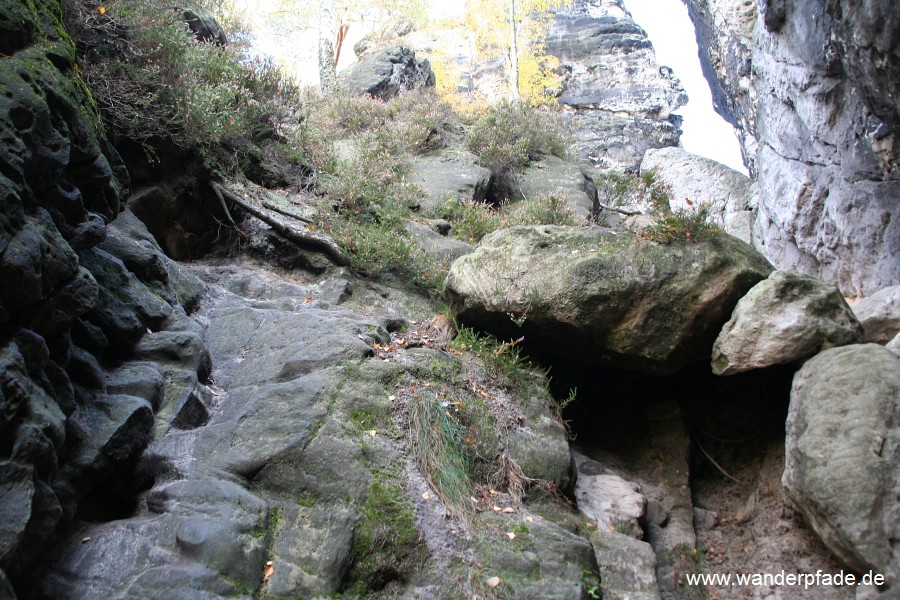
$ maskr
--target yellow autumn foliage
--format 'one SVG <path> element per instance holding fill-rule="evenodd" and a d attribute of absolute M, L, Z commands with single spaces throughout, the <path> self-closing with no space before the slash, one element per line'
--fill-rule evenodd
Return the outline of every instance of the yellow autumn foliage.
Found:
<path fill-rule="evenodd" d="M 538 105 L 550 103 L 556 97 L 560 84 L 557 72 L 560 63 L 556 58 L 546 53 L 545 40 L 553 18 L 552 9 L 560 8 L 568 4 L 570 0 L 467 0 L 465 18 L 468 29 L 473 33 L 475 49 L 482 61 L 503 60 L 508 72 L 517 67 L 517 76 L 509 76 L 510 82 L 518 80 L 518 97 L 529 104 Z M 510 19 L 511 8 L 514 13 L 514 24 Z"/>

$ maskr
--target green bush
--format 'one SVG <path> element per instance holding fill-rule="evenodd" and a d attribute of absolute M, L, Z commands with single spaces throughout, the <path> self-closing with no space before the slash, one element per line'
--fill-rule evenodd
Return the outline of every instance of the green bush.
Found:
<path fill-rule="evenodd" d="M 485 371 L 485 376 L 508 388 L 524 393 L 535 385 L 535 381 L 531 374 L 532 368 L 520 345 L 522 339 L 502 342 L 488 334 L 483 334 L 467 327 L 459 327 L 452 344 L 455 349 L 470 351 L 482 359 Z"/>
<path fill-rule="evenodd" d="M 452 223 L 452 235 L 456 238 L 471 244 L 476 244 L 487 235 L 499 229 L 515 226 L 534 225 L 552 225 L 577 226 L 582 222 L 558 195 L 538 195 L 533 198 L 504 204 L 497 208 L 488 203 L 470 200 L 448 199 L 443 206 L 434 216 L 448 220 Z"/>
<path fill-rule="evenodd" d="M 712 239 L 721 233 L 721 229 L 717 226 L 708 222 L 709 206 L 703 203 L 696 210 L 684 209 L 671 212 L 658 213 L 655 218 L 656 223 L 644 229 L 642 233 L 645 238 L 661 244 L 668 245 L 675 243 L 685 244 L 706 241 Z"/>
<path fill-rule="evenodd" d="M 508 102 L 501 102 L 487 109 L 483 115 L 476 120 L 466 139 L 467 148 L 476 155 L 481 163 L 495 173 L 508 170 L 521 170 L 532 160 L 547 154 L 564 157 L 569 142 L 559 115 L 543 110 L 539 110 L 523 104 L 518 105 Z"/>
<path fill-rule="evenodd" d="M 421 154 L 441 148 L 447 145 L 449 141 L 459 136 L 462 130 L 461 119 L 446 102 L 442 101 L 433 89 L 419 89 L 404 94 L 390 103 L 389 111 L 404 140 L 407 153 L 414 155 Z"/>
<path fill-rule="evenodd" d="M 510 225 L 550 225 L 573 226 L 579 225 L 582 221 L 572 211 L 561 196 L 550 194 L 543 194 L 535 197 L 506 205 L 505 209 Z"/>
<path fill-rule="evenodd" d="M 502 212 L 492 207 L 489 203 L 470 200 L 455 199 L 451 198 L 447 200 L 441 209 L 435 216 L 448 220 L 452 223 L 452 235 L 459 240 L 472 244 L 476 244 L 486 235 L 496 230 L 507 226 L 507 221 Z"/>
<path fill-rule="evenodd" d="M 598 198 L 601 204 L 613 207 L 620 207 L 626 205 L 648 203 L 652 206 L 654 210 L 669 211 L 669 203 L 670 191 L 668 187 L 658 180 L 653 170 L 643 171 L 640 176 L 629 174 L 622 174 L 610 171 L 599 174 L 593 178 L 593 182 L 598 192 Z"/>
<path fill-rule="evenodd" d="M 377 279 L 393 275 L 407 284 L 435 299 L 440 295 L 450 264 L 450 260 L 439 260 L 428 255 L 411 240 L 401 225 L 397 223 L 383 223 L 373 220 L 350 219 L 339 217 L 323 222 L 323 228 L 338 244 L 350 260 L 350 267 L 359 274 Z"/>
<path fill-rule="evenodd" d="M 104 3 L 102 12 L 92 3 L 81 3 L 80 14 L 89 15 L 80 34 L 87 51 L 82 58 L 84 76 L 94 95 L 107 126 L 116 133 L 142 143 L 149 152 L 152 139 L 168 140 L 182 147 L 208 147 L 229 138 L 244 137 L 254 141 L 273 136 L 286 116 L 296 109 L 297 88 L 270 62 L 244 60 L 238 48 L 198 42 L 170 3 L 163 0 L 112 0 Z M 108 40 L 102 44 L 91 43 L 92 38 Z"/>

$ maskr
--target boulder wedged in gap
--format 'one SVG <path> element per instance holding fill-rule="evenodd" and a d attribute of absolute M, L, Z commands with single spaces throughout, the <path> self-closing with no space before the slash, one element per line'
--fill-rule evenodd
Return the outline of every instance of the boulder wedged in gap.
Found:
<path fill-rule="evenodd" d="M 713 372 L 719 375 L 728 375 L 779 364 L 791 363 L 814 355 L 823 349 L 854 343 L 862 339 L 863 329 L 835 285 L 821 281 L 814 277 L 776 270 L 765 280 L 757 284 L 738 302 L 730 319 L 717 338 L 713 346 L 712 363 Z"/>
<path fill-rule="evenodd" d="M 739 299 L 755 284 L 772 272 L 769 263 L 745 243 L 724 234 L 698 243 L 662 245 L 606 229 L 538 226 L 500 230 L 484 238 L 474 252 L 454 261 L 445 283 L 448 299 L 461 321 L 506 338 L 524 337 L 530 349 L 552 358 L 581 365 L 604 365 L 652 374 L 668 374 L 708 357 L 714 340 Z"/>
<path fill-rule="evenodd" d="M 868 297 L 862 299 L 851 307 L 854 313 L 865 329 L 865 341 L 872 343 L 887 344 L 900 333 L 900 285 L 882 289 Z"/>

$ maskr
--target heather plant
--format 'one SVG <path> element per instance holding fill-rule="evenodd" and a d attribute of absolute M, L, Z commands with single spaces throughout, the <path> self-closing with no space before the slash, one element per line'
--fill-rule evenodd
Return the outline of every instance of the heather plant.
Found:
<path fill-rule="evenodd" d="M 474 123 L 466 139 L 467 148 L 479 158 L 479 162 L 495 173 L 512 170 L 521 170 L 531 161 L 548 154 L 564 158 L 568 144 L 568 137 L 561 119 L 558 114 L 545 110 L 536 109 L 524 104 L 517 105 L 510 102 L 502 102 L 488 108 Z"/>
<path fill-rule="evenodd" d="M 713 239 L 723 231 L 716 225 L 708 222 L 709 206 L 704 203 L 695 207 L 673 211 L 662 212 L 655 214 L 655 224 L 644 229 L 641 233 L 642 237 L 664 245 L 694 243 Z"/>
<path fill-rule="evenodd" d="M 69 14 L 76 13 L 83 48 L 82 68 L 107 127 L 115 133 L 137 141 L 152 154 L 152 140 L 167 140 L 181 147 L 211 148 L 229 138 L 241 137 L 256 141 L 275 135 L 281 124 L 294 109 L 297 87 L 270 62 L 244 59 L 238 47 L 198 42 L 179 13 L 163 0 L 111 0 L 101 5 L 73 0 L 68 6 Z M 95 39 L 107 40 L 99 45 Z"/>
<path fill-rule="evenodd" d="M 506 227 L 508 222 L 504 214 L 488 203 L 471 200 L 465 200 L 449 198 L 435 216 L 452 222 L 452 232 L 454 237 L 471 244 L 476 244 L 486 235 L 498 229 Z"/>
<path fill-rule="evenodd" d="M 533 198 L 503 204 L 497 208 L 489 203 L 470 200 L 448 199 L 442 207 L 433 216 L 451 221 L 452 233 L 455 238 L 471 244 L 476 244 L 487 235 L 499 229 L 516 226 L 535 225 L 551 225 L 574 226 L 582 224 L 582 220 L 574 214 L 559 195 L 551 194 L 542 194 Z"/>
<path fill-rule="evenodd" d="M 558 194 L 541 194 L 531 198 L 508 204 L 504 208 L 507 214 L 510 225 L 550 225 L 573 226 L 581 224 L 581 220 L 571 210 L 563 197 Z"/>

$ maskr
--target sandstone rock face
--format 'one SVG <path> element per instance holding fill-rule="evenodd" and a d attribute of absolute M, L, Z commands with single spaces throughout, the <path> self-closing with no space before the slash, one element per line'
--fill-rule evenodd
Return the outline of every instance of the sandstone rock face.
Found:
<path fill-rule="evenodd" d="M 860 571 L 871 569 L 886 576 L 890 584 L 895 583 L 900 572 L 900 551 L 898 547 L 896 490 L 900 479 L 900 451 L 897 416 L 900 405 L 900 359 L 882 346 L 867 344 L 828 349 L 806 363 L 794 378 L 787 424 L 786 455 L 783 483 L 790 497 L 825 544 L 850 566 Z"/>
<path fill-rule="evenodd" d="M 387 100 L 409 90 L 421 87 L 433 87 L 435 83 L 434 74 L 428 61 L 416 59 L 415 52 L 404 46 L 398 46 L 380 50 L 367 55 L 340 74 L 339 79 L 352 95 L 359 96 L 367 94 L 382 100 Z"/>
<path fill-rule="evenodd" d="M 900 333 L 900 286 L 891 286 L 861 300 L 853 306 L 853 311 L 864 327 L 867 342 L 885 344 L 889 342 Z"/>
<path fill-rule="evenodd" d="M 576 217 L 587 220 L 597 213 L 593 201 L 596 195 L 593 185 L 577 165 L 554 156 L 544 156 L 538 161 L 529 165 L 522 174 L 517 177 L 519 197 L 530 199 L 540 196 L 554 195 L 560 198 Z"/>
<path fill-rule="evenodd" d="M 730 319 L 717 338 L 713 347 L 712 360 L 713 372 L 719 375 L 728 375 L 778 364 L 785 364 L 809 357 L 827 348 L 855 343 L 862 339 L 863 329 L 835 286 L 811 277 L 783 271 L 775 271 L 765 280 L 757 284 L 738 302 Z"/>
<path fill-rule="evenodd" d="M 455 148 L 447 148 L 437 152 L 411 157 L 408 180 L 425 190 L 425 196 L 420 202 L 420 209 L 425 211 L 442 207 L 448 198 L 484 201 L 490 177 L 490 171 L 476 163 L 477 157 L 466 150 Z"/>
<path fill-rule="evenodd" d="M 728 233 L 750 244 L 752 229 L 745 220 L 741 221 L 737 216 L 756 209 L 755 189 L 750 178 L 713 160 L 692 154 L 680 148 L 649 149 L 645 154 L 641 166 L 641 172 L 654 171 L 658 180 L 670 189 L 670 209 L 675 210 L 695 210 L 701 203 L 709 206 L 709 221 L 725 228 Z"/>
<path fill-rule="evenodd" d="M 723 235 L 705 243 L 662 246 L 600 228 L 588 229 L 539 226 L 504 229 L 485 237 L 474 252 L 454 262 L 445 282 L 447 294 L 460 319 L 502 336 L 520 337 L 561 359 L 582 364 L 601 364 L 652 373 L 671 373 L 708 355 L 716 334 L 741 296 L 772 270 L 766 261 L 742 241 Z"/>
<path fill-rule="evenodd" d="M 753 34 L 758 14 L 756 0 L 686 0 L 686 4 L 695 28 L 703 74 L 710 86 L 715 110 L 740 131 L 740 136 L 743 158 L 752 176 L 755 175 L 756 146 L 757 96 L 752 72 Z"/>
<path fill-rule="evenodd" d="M 708 48 L 704 63 L 715 94 L 717 109 L 744 131 L 744 154 L 758 178 L 760 193 L 755 243 L 777 267 L 814 275 L 838 284 L 845 296 L 867 295 L 900 281 L 900 186 L 896 137 L 900 122 L 896 99 L 900 85 L 900 55 L 895 36 L 900 18 L 891 0 L 846 3 L 835 0 L 806 0 L 800 3 L 764 2 L 758 16 L 755 3 L 742 0 L 691 0 L 688 5 L 697 28 L 701 48 Z"/>
<path fill-rule="evenodd" d="M 409 348 L 387 360 L 369 359 L 375 343 L 389 344 L 396 316 L 367 317 L 348 306 L 348 294 L 334 292 L 349 285 L 345 279 L 298 286 L 256 269 L 230 265 L 194 266 L 211 287 L 200 311 L 213 364 L 213 385 L 190 389 L 205 410 L 204 422 L 185 422 L 180 378 L 193 367 L 193 351 L 176 363 L 154 346 L 155 363 L 133 363 L 110 374 L 108 389 L 155 394 L 164 386 L 164 398 L 150 444 L 139 466 L 153 481 L 135 512 L 110 522 L 88 522 L 66 537 L 54 553 L 39 592 L 46 596 L 85 597 L 223 597 L 251 595 L 246 590 L 261 590 L 264 565 L 271 559 L 275 572 L 262 587 L 270 596 L 313 597 L 387 586 L 400 597 L 420 593 L 417 581 L 428 581 L 429 597 L 446 598 L 459 572 L 439 567 L 455 543 L 448 516 L 426 481 L 406 459 L 402 446 L 387 433 L 400 387 L 384 384 L 421 373 L 457 373 L 459 360 L 432 348 Z M 493 531 L 511 531 L 523 516 L 489 511 L 472 527 L 484 536 L 466 541 L 465 552 L 512 575 L 518 597 L 581 597 L 583 591 L 582 570 L 597 570 L 590 542 L 549 521 L 532 523 L 516 538 L 528 551 L 498 543 Z M 517 402 L 507 450 L 528 477 L 543 478 L 565 489 L 571 485 L 571 458 L 562 424 L 551 418 L 546 397 Z M 0 464 L 0 488 L 23 498 L 31 491 L 4 475 Z M 185 319 L 173 315 L 168 331 L 193 330 Z M 152 404 L 133 398 L 129 405 L 145 413 Z M 410 388 L 426 390 L 435 383 L 421 381 Z M 155 370 L 167 373 L 163 383 Z M 105 420 L 103 432 L 114 431 Z M 115 452 L 131 452 L 123 444 Z"/>
<path fill-rule="evenodd" d="M 469 244 L 446 236 L 439 233 L 427 226 L 414 221 L 408 221 L 404 224 L 404 228 L 411 236 L 413 241 L 429 255 L 440 260 L 454 260 L 472 251 L 473 247 Z"/>
<path fill-rule="evenodd" d="M 580 156 L 598 168 L 636 171 L 646 149 L 678 145 L 680 120 L 670 113 L 687 102 L 687 95 L 670 69 L 658 65 L 651 45 L 644 32 L 633 20 L 620 0 L 586 0 L 557 11 L 547 39 L 547 52 L 560 59 L 564 89 L 559 97 L 560 104 L 575 109 L 576 147 Z"/>
<path fill-rule="evenodd" d="M 121 164 L 105 153 L 106 144 L 99 133 L 99 120 L 85 91 L 72 77 L 76 66 L 75 47 L 63 32 L 60 3 L 52 0 L 25 3 L 9 1 L 0 6 L 0 33 L 3 56 L 0 62 L 0 174 L 0 292 L 0 434 L 0 483 L 0 594 L 7 598 L 8 576 L 14 583 L 46 548 L 58 526 L 75 512 L 78 498 L 63 479 L 68 479 L 81 494 L 89 487 L 88 467 L 78 461 L 71 427 L 93 398 L 91 387 L 103 378 L 95 355 L 102 351 L 104 335 L 88 316 L 100 305 L 101 287 L 91 273 L 80 264 L 79 254 L 104 240 L 106 221 L 117 215 L 128 184 L 116 178 L 113 167 Z M 146 441 L 139 426 L 132 441 L 138 448 Z M 107 460 L 116 464 L 121 456 L 112 444 Z M 62 477 L 63 470 L 76 475 Z M 94 346 L 94 354 L 83 346 Z"/>

